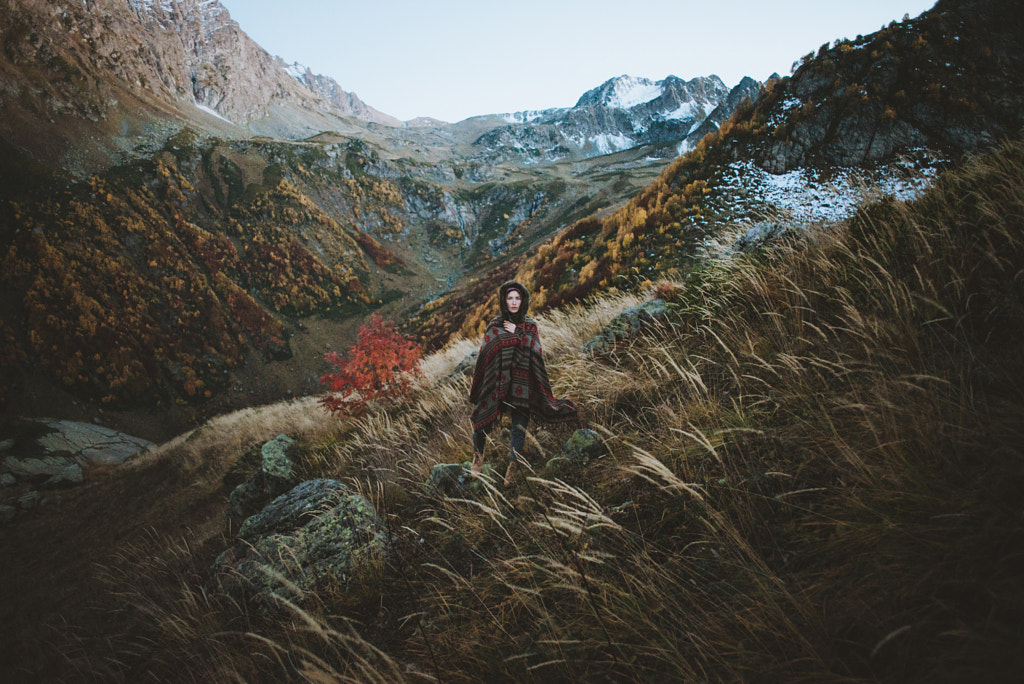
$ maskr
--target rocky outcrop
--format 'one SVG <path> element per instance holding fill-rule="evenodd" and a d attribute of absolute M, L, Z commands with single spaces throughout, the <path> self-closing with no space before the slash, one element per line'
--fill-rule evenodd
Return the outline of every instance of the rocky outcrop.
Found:
<path fill-rule="evenodd" d="M 294 78 L 335 107 L 340 112 L 357 118 L 364 121 L 378 123 L 389 126 L 402 126 L 402 122 L 396 118 L 379 111 L 368 105 L 364 102 L 354 93 L 344 91 L 334 78 L 314 73 L 310 68 L 297 63 L 287 64 L 278 56 L 274 61 Z"/>
<path fill-rule="evenodd" d="M 666 146 L 673 157 L 675 146 L 689 137 L 710 112 L 717 112 L 718 119 L 726 118 L 747 93 L 761 84 L 747 78 L 731 92 L 717 75 L 684 80 L 672 75 L 661 81 L 623 76 L 612 79 L 584 94 L 572 108 L 545 110 L 526 117 L 523 113 L 507 116 L 507 125 L 487 131 L 473 143 L 480 151 L 477 156 L 505 161 L 534 162 L 590 158 L 643 146 Z"/>
<path fill-rule="evenodd" d="M 92 464 L 119 465 L 141 452 L 155 447 L 154 443 L 98 425 L 62 420 L 38 420 L 39 430 L 34 436 L 5 440 L 6 448 L 1 452 L 3 473 L 17 481 L 48 487 L 69 486 L 84 482 L 83 468 Z"/>
<path fill-rule="evenodd" d="M 656 298 L 625 310 L 612 319 L 599 334 L 584 344 L 583 351 L 587 353 L 598 354 L 611 351 L 618 342 L 626 340 L 644 331 L 656 329 L 666 323 L 671 307 L 664 299 Z"/>
<path fill-rule="evenodd" d="M 120 465 L 140 453 L 155 447 L 154 443 L 98 425 L 64 420 L 47 419 L 39 421 L 22 421 L 16 424 L 17 436 L 0 441 L 0 522 L 8 522 L 33 509 L 60 501 L 60 493 L 51 491 L 84 484 L 89 465 Z"/>
<path fill-rule="evenodd" d="M 755 113 L 772 135 L 753 153 L 760 167 L 775 174 L 810 164 L 847 166 L 885 161 L 922 146 L 956 158 L 991 145 L 1003 136 L 1017 135 L 1024 122 L 1024 96 L 1018 79 L 1007 76 L 1024 72 L 1024 15 L 1008 0 L 947 0 L 919 17 L 892 24 L 873 34 L 823 45 L 816 54 L 808 55 L 792 76 L 775 82 L 771 96 L 760 101 Z"/>
<path fill-rule="evenodd" d="M 762 87 L 761 83 L 749 77 L 745 77 L 731 90 L 726 98 L 718 104 L 698 126 L 687 134 L 680 150 L 691 149 L 707 134 L 715 132 L 746 99 L 754 103 L 760 95 Z M 773 74 L 770 79 L 779 79 L 778 74 Z"/>
<path fill-rule="evenodd" d="M 296 444 L 295 440 L 283 434 L 261 446 L 261 466 L 249 479 L 235 487 L 228 499 L 226 515 L 229 529 L 234 529 L 249 517 L 257 513 L 270 502 L 293 487 L 297 484 L 296 473 L 292 457 Z"/>
<path fill-rule="evenodd" d="M 385 539 L 383 524 L 372 504 L 363 497 L 350 491 L 343 483 L 334 480 L 317 479 L 304 482 L 278 497 L 259 513 L 247 519 L 239 531 L 236 543 L 217 558 L 211 571 L 207 586 L 236 599 L 251 598 L 262 611 L 272 612 L 279 608 L 281 600 L 300 601 L 307 593 L 345 584 L 360 565 L 383 552 Z"/>

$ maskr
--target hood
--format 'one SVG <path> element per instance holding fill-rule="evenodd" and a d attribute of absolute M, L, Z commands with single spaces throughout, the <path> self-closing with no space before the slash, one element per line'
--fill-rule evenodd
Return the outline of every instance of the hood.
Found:
<path fill-rule="evenodd" d="M 529 292 L 524 285 L 516 281 L 507 281 L 500 286 L 498 296 L 502 316 L 506 319 L 518 324 L 523 322 L 529 310 L 530 298 Z M 506 305 L 506 297 L 509 290 L 514 289 L 520 293 L 522 300 L 522 304 L 518 312 L 514 315 L 509 312 Z"/>

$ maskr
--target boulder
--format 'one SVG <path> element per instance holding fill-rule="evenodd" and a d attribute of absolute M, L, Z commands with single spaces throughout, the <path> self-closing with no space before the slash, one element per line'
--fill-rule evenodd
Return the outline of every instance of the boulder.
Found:
<path fill-rule="evenodd" d="M 154 443 L 101 426 L 63 420 L 42 420 L 42 424 L 52 431 L 37 438 L 36 442 L 50 454 L 69 453 L 73 456 L 84 458 L 89 462 L 107 464 L 121 464 L 138 453 L 155 447 Z"/>
<path fill-rule="evenodd" d="M 7 473 L 3 473 L 0 477 L 0 487 L 8 487 L 17 484 L 17 480 L 13 474 Z"/>
<path fill-rule="evenodd" d="M 775 241 L 796 230 L 794 225 L 771 221 L 764 221 L 756 224 L 750 228 L 734 242 L 730 249 L 730 253 L 748 253 Z"/>
<path fill-rule="evenodd" d="M 274 439 L 267 442 L 261 447 L 261 467 L 246 481 L 235 487 L 228 499 L 226 515 L 230 529 L 261 510 L 267 504 L 296 485 L 297 479 L 292 458 L 296 444 L 295 440 L 285 435 L 280 435 Z"/>
<path fill-rule="evenodd" d="M 210 586 L 234 598 L 251 597 L 263 612 L 272 612 L 280 606 L 280 599 L 298 601 L 308 592 L 314 592 L 338 583 L 345 583 L 357 567 L 383 551 L 385 538 L 382 522 L 371 503 L 336 480 L 318 479 L 304 482 L 278 497 L 259 513 L 247 519 L 240 529 L 236 543 L 219 557 L 211 570 Z"/>
<path fill-rule="evenodd" d="M 447 464 L 437 464 L 433 466 L 431 473 L 424 487 L 427 494 L 433 496 L 455 496 L 467 492 L 479 491 L 483 486 L 479 478 L 472 475 L 470 460 L 461 463 Z M 482 475 L 493 480 L 498 476 L 493 465 L 489 463 L 485 463 L 482 468 Z"/>
<path fill-rule="evenodd" d="M 262 456 L 262 469 L 268 476 L 282 480 L 293 480 L 295 476 L 291 454 L 292 450 L 296 443 L 294 439 L 283 434 L 264 444 L 261 450 Z"/>
<path fill-rule="evenodd" d="M 21 495 L 18 500 L 19 505 L 22 510 L 30 510 L 38 506 L 40 502 L 41 496 L 40 492 L 33 490 Z"/>
<path fill-rule="evenodd" d="M 617 342 L 635 336 L 643 331 L 659 327 L 666 321 L 671 310 L 669 305 L 664 299 L 656 298 L 623 311 L 610 321 L 600 333 L 585 344 L 583 350 L 588 353 L 604 353 L 610 351 Z"/>
<path fill-rule="evenodd" d="M 596 431 L 589 429 L 577 429 L 566 442 L 563 448 L 563 456 L 574 465 L 584 465 L 593 459 L 598 458 L 608 453 L 604 443 L 600 436 Z"/>
<path fill-rule="evenodd" d="M 468 376 L 472 376 L 475 371 L 477 361 L 479 354 L 479 350 L 474 350 L 460 361 L 451 372 L 443 380 L 443 382 L 451 383 L 457 381 L 462 378 Z"/>

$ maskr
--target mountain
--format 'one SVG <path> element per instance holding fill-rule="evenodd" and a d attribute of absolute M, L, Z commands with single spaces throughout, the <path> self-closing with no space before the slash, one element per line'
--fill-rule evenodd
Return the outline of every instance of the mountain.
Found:
<path fill-rule="evenodd" d="M 537 310 L 578 301 L 613 286 L 630 289 L 665 275 L 678 279 L 714 258 L 815 224 L 839 221 L 852 216 L 871 191 L 911 200 L 932 182 L 939 171 L 1005 137 L 1016 135 L 1024 125 L 1024 21 L 1006 0 L 947 0 L 919 17 L 893 23 L 875 33 L 825 45 L 804 57 L 792 76 L 768 80 L 756 99 L 743 101 L 721 126 L 708 132 L 694 148 L 668 165 L 654 182 L 615 212 L 580 219 L 522 257 L 468 280 L 436 300 L 418 314 L 411 327 L 431 346 L 440 346 L 459 335 L 473 335 L 495 306 L 496 283 L 513 276 L 538 293 L 531 305 Z M 591 97 L 596 102 L 615 102 L 615 87 Z"/>
<path fill-rule="evenodd" d="M 314 74 L 311 69 L 295 62 L 287 64 L 278 56 L 275 61 L 281 67 L 285 69 L 291 76 L 334 106 L 338 111 L 365 121 L 391 126 L 401 126 L 402 122 L 396 118 L 381 112 L 363 102 L 356 94 L 344 91 L 338 83 L 332 78 L 318 74 Z"/>
<path fill-rule="evenodd" d="M 193 105 L 211 92 L 131 85 L 95 67 L 94 44 L 2 16 L 4 109 L 0 170 L 0 396 L 10 416 L 59 415 L 180 433 L 123 468 L 96 467 L 85 486 L 52 490 L 24 478 L 46 427 L 26 421 L 0 421 L 4 474 L 0 495 L 4 548 L 0 667 L 7 680 L 200 681 L 384 680 L 493 681 L 1020 681 L 1022 607 L 1021 434 L 1024 313 L 1022 23 L 1015 1 L 943 0 L 930 13 L 811 53 L 793 73 L 719 105 L 699 122 L 709 130 L 685 155 L 665 165 L 652 156 L 690 145 L 665 113 L 666 138 L 592 157 L 584 144 L 563 156 L 480 149 L 482 135 L 568 111 L 391 128 L 330 113 L 338 127 L 299 139 L 271 138 Z M 578 401 L 587 430 L 564 424 L 533 429 L 524 455 L 533 473 L 499 491 L 504 454 L 490 448 L 483 480 L 465 476 L 470 434 L 466 368 L 498 282 L 512 276 L 530 285 L 555 392 Z M 347 348 L 364 313 L 382 310 L 435 349 L 416 388 L 357 423 L 324 415 L 313 397 L 267 404 L 313 390 L 323 353 Z M 572 109 L 636 132 L 655 88 L 633 78 Z M 241 509 L 258 510 L 278 492 L 271 472 L 307 481 L 237 530 Z M 285 126 L 308 113 L 286 90 L 273 107 Z M 231 592 L 210 569 L 252 579 L 254 592 Z M 77 82 L 61 83 L 53 55 L 78 60 Z M 14 19 L 61 20 L 38 0 Z M 755 252 L 769 240 L 794 233 L 803 238 Z M 282 593 L 261 604 L 254 594 L 272 586 Z M 320 486 L 331 497 L 299 498 Z"/>
<path fill-rule="evenodd" d="M 672 75 L 658 82 L 624 75 L 612 79 L 582 95 L 573 107 L 505 115 L 507 126 L 495 128 L 481 136 L 473 143 L 480 151 L 476 156 L 503 160 L 518 159 L 531 162 L 585 159 L 640 147 L 649 147 L 660 156 L 676 156 L 676 150 L 716 108 L 729 101 L 736 102 L 751 94 L 754 81 L 747 79 L 731 92 L 717 76 L 700 77 L 685 81 Z"/>
<path fill-rule="evenodd" d="M 362 316 L 376 309 L 405 320 L 462 281 L 512 263 L 563 227 L 594 213 L 617 208 L 653 180 L 693 126 L 739 97 L 715 77 L 656 81 L 621 76 L 583 95 L 572 109 L 475 117 L 452 125 L 427 119 L 401 124 L 309 69 L 271 56 L 247 37 L 217 0 L 97 0 L 64 6 L 48 0 L 0 4 L 0 72 L 6 95 L 0 103 L 0 398 L 24 397 L 7 408 L 27 415 L 54 411 L 92 420 L 98 411 L 144 422 L 147 436 L 158 439 L 214 413 L 317 390 L 324 345 L 345 344 Z"/>
<path fill-rule="evenodd" d="M 1024 107 L 1024 57 L 1020 49 L 1024 26 L 1019 12 L 1011 11 L 1012 3 L 945 0 L 921 16 L 891 25 L 873 34 L 835 42 L 805 56 L 791 78 L 778 80 L 769 95 L 758 102 L 750 117 L 765 126 L 772 138 L 758 144 L 753 156 L 760 167 L 776 174 L 806 164 L 848 165 L 877 163 L 916 148 L 931 148 L 957 158 L 986 147 L 1019 131 Z"/>
<path fill-rule="evenodd" d="M 159 148 L 186 125 L 213 135 L 236 137 L 256 135 L 298 139 L 327 130 L 355 132 L 363 126 L 357 118 L 363 111 L 380 120 L 380 114 L 357 106 L 341 109 L 331 101 L 344 101 L 343 92 L 322 93 L 293 78 L 279 63 L 245 34 L 217 0 L 90 0 L 80 3 L 6 1 L 0 8 L 0 35 L 4 48 L 0 56 L 5 95 L 0 103 L 0 136 L 48 166 L 80 177 Z"/>

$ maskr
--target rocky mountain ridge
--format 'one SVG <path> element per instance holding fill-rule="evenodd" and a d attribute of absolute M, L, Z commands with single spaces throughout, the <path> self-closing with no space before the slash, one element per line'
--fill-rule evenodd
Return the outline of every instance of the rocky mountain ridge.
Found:
<path fill-rule="evenodd" d="M 730 101 L 735 103 L 755 93 L 759 85 L 750 78 L 730 90 L 717 76 L 697 77 L 686 81 L 675 76 L 669 76 L 660 81 L 623 75 L 612 79 L 582 95 L 573 107 L 503 115 L 505 125 L 486 132 L 473 143 L 478 152 L 473 158 L 517 160 L 527 164 L 592 158 L 641 147 L 649 148 L 648 153 L 660 157 L 676 157 L 680 149 L 696 143 L 692 139 L 711 112 Z"/>
<path fill-rule="evenodd" d="M 352 133 L 366 128 L 355 116 L 358 104 L 346 111 L 342 91 L 327 96 L 293 78 L 275 59 L 247 36 L 217 0 L 92 0 L 82 3 L 8 1 L 0 9 L 0 35 L 4 47 L 0 57 L 4 96 L 0 103 L 0 133 L 5 141 L 47 166 L 79 178 L 158 149 L 186 125 L 210 135 L 236 138 L 257 135 L 297 139 L 328 130 Z"/>
<path fill-rule="evenodd" d="M 694 148 L 667 166 L 655 181 L 615 213 L 581 219 L 511 264 L 484 274 L 439 298 L 413 322 L 413 328 L 433 345 L 442 345 L 457 335 L 472 335 L 496 306 L 494 291 L 500 280 L 514 276 L 535 292 L 534 307 L 557 307 L 614 286 L 631 288 L 665 274 L 678 278 L 716 256 L 742 251 L 763 238 L 807 229 L 807 223 L 840 221 L 851 216 L 862 201 L 884 192 L 908 200 L 923 191 L 940 171 L 1002 138 L 1016 135 L 1024 125 L 1024 42 L 1024 20 L 1007 0 L 945 0 L 919 17 L 892 23 L 871 35 L 834 41 L 805 56 L 790 77 L 768 79 L 756 100 L 745 100 L 719 128 L 710 130 Z"/>
<path fill-rule="evenodd" d="M 402 126 L 403 122 L 396 118 L 379 111 L 363 102 L 356 94 L 344 91 L 334 78 L 314 73 L 310 68 L 297 63 L 287 64 L 279 57 L 275 57 L 276 63 L 283 68 L 294 78 L 312 91 L 318 94 L 341 112 L 355 117 L 363 121 L 371 122 L 394 127 Z"/>

